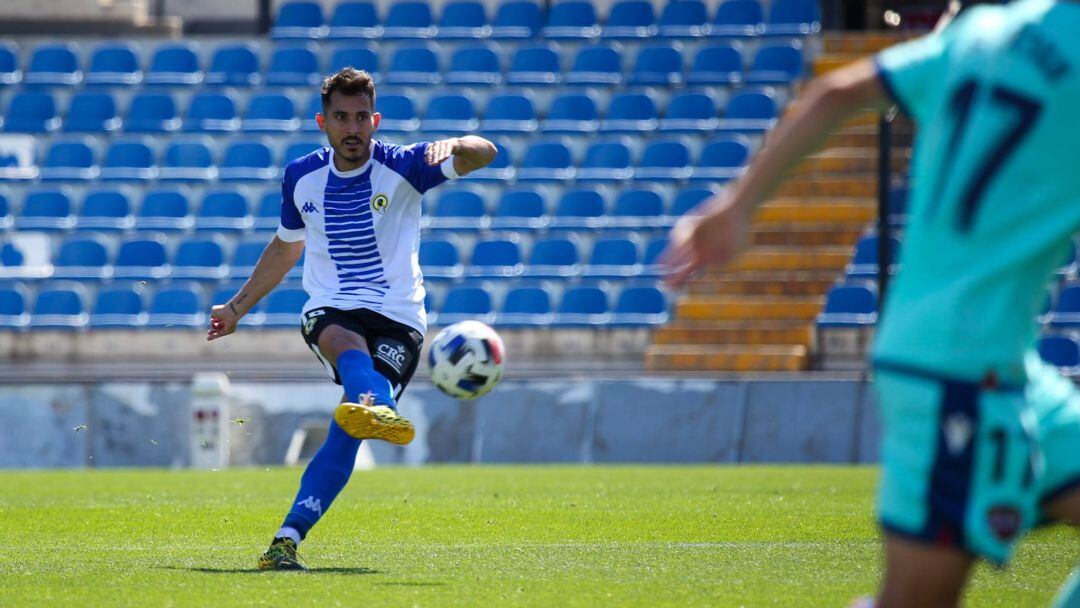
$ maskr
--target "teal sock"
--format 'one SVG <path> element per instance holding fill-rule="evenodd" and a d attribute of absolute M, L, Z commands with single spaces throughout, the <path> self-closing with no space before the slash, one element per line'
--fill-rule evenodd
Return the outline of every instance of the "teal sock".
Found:
<path fill-rule="evenodd" d="M 1080 608 L 1080 568 L 1073 571 L 1061 588 L 1052 605 L 1053 608 Z"/>

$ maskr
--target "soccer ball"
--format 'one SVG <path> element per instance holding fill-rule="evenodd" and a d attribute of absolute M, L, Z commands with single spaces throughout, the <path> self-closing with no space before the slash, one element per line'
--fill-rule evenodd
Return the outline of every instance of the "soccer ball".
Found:
<path fill-rule="evenodd" d="M 458 322 L 446 327 L 437 334 L 431 345 L 428 358 L 433 383 L 444 393 L 457 399 L 473 399 L 489 392 L 497 385 L 501 378 L 504 360 L 504 346 L 501 338 L 492 328 L 481 322 L 469 320 Z"/>

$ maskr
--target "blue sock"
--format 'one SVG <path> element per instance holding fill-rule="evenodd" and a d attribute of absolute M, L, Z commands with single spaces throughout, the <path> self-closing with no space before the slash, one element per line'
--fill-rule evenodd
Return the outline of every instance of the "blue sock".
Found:
<path fill-rule="evenodd" d="M 359 350 L 349 350 L 340 354 L 337 359 L 337 369 L 347 396 L 351 401 L 359 403 L 363 396 L 370 392 L 376 405 L 384 405 L 396 409 L 396 402 L 393 396 L 393 390 L 389 380 L 384 376 L 375 370 L 373 360 L 369 354 Z"/>
<path fill-rule="evenodd" d="M 302 539 L 329 508 L 332 502 L 347 483 L 353 470 L 356 457 L 361 441 L 348 435 L 335 421 L 331 420 L 328 437 L 307 467 L 302 477 L 299 491 L 282 526 L 296 529 Z"/>

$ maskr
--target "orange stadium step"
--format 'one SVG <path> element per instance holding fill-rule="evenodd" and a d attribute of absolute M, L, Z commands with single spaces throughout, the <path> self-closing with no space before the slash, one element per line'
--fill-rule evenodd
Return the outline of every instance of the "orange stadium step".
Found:
<path fill-rule="evenodd" d="M 786 181 L 778 190 L 778 196 L 801 197 L 873 197 L 877 195 L 877 176 L 851 175 L 839 177 L 832 176 L 822 177 L 800 177 Z"/>
<path fill-rule="evenodd" d="M 912 34 L 894 33 L 851 33 L 831 32 L 824 35 L 824 53 L 829 54 L 837 53 L 855 55 L 868 55 L 879 51 L 910 38 Z"/>
<path fill-rule="evenodd" d="M 826 53 L 819 56 L 813 61 L 812 72 L 814 76 L 819 76 L 845 66 L 864 57 L 862 54 L 848 53 Z"/>
<path fill-rule="evenodd" d="M 870 174 L 876 172 L 878 168 L 878 150 L 874 148 L 832 148 L 809 157 L 796 166 L 794 173 L 795 177 L 805 177 L 824 174 Z M 909 155 L 906 149 L 898 149 L 893 151 L 893 169 L 900 170 L 906 167 L 909 161 Z"/>
<path fill-rule="evenodd" d="M 824 303 L 824 296 L 751 296 L 729 295 L 711 296 L 693 295 L 682 299 L 676 305 L 676 318 L 683 320 L 711 320 L 720 321 L 743 320 L 813 320 L 821 310 Z"/>
<path fill-rule="evenodd" d="M 809 344 L 812 337 L 812 325 L 803 321 L 780 321 L 760 322 L 738 321 L 725 321 L 721 322 L 687 322 L 666 326 L 657 330 L 654 338 L 655 344 L 670 345 L 682 344 L 691 345 L 758 345 L 781 344 Z"/>
<path fill-rule="evenodd" d="M 780 270 L 841 270 L 849 260 L 852 253 L 850 246 L 811 247 L 761 247 L 752 247 L 727 267 L 726 271 L 751 270 L 763 271 Z"/>
<path fill-rule="evenodd" d="M 835 224 L 762 223 L 752 226 L 750 234 L 750 245 L 777 246 L 816 246 L 855 243 L 864 230 L 862 226 L 849 223 Z"/>
<path fill-rule="evenodd" d="M 875 198 L 836 197 L 814 199 L 779 198 L 766 202 L 758 209 L 754 219 L 755 225 L 768 223 L 807 224 L 850 224 L 862 227 L 877 217 L 877 203 Z"/>
<path fill-rule="evenodd" d="M 724 371 L 741 372 L 758 371 L 793 372 L 805 370 L 809 359 L 807 346 L 801 345 L 725 346 L 675 345 L 651 345 L 646 352 L 646 369 L 652 371 Z"/>
<path fill-rule="evenodd" d="M 737 295 L 760 296 L 805 295 L 823 295 L 838 279 L 836 270 L 813 271 L 731 272 L 720 272 L 717 276 L 695 279 L 689 284 L 688 293 L 694 295 Z"/>

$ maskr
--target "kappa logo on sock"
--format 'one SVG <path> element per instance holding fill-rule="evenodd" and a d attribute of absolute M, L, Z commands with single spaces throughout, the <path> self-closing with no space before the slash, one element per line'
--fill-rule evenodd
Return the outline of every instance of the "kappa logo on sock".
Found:
<path fill-rule="evenodd" d="M 403 344 L 395 341 L 379 341 L 376 347 L 375 358 L 381 360 L 389 365 L 396 373 L 401 374 L 409 360 L 409 352 Z"/>
<path fill-rule="evenodd" d="M 310 496 L 305 499 L 297 503 L 297 504 L 315 512 L 321 517 L 322 513 L 321 503 L 321 499 L 317 499 L 313 496 Z"/>

